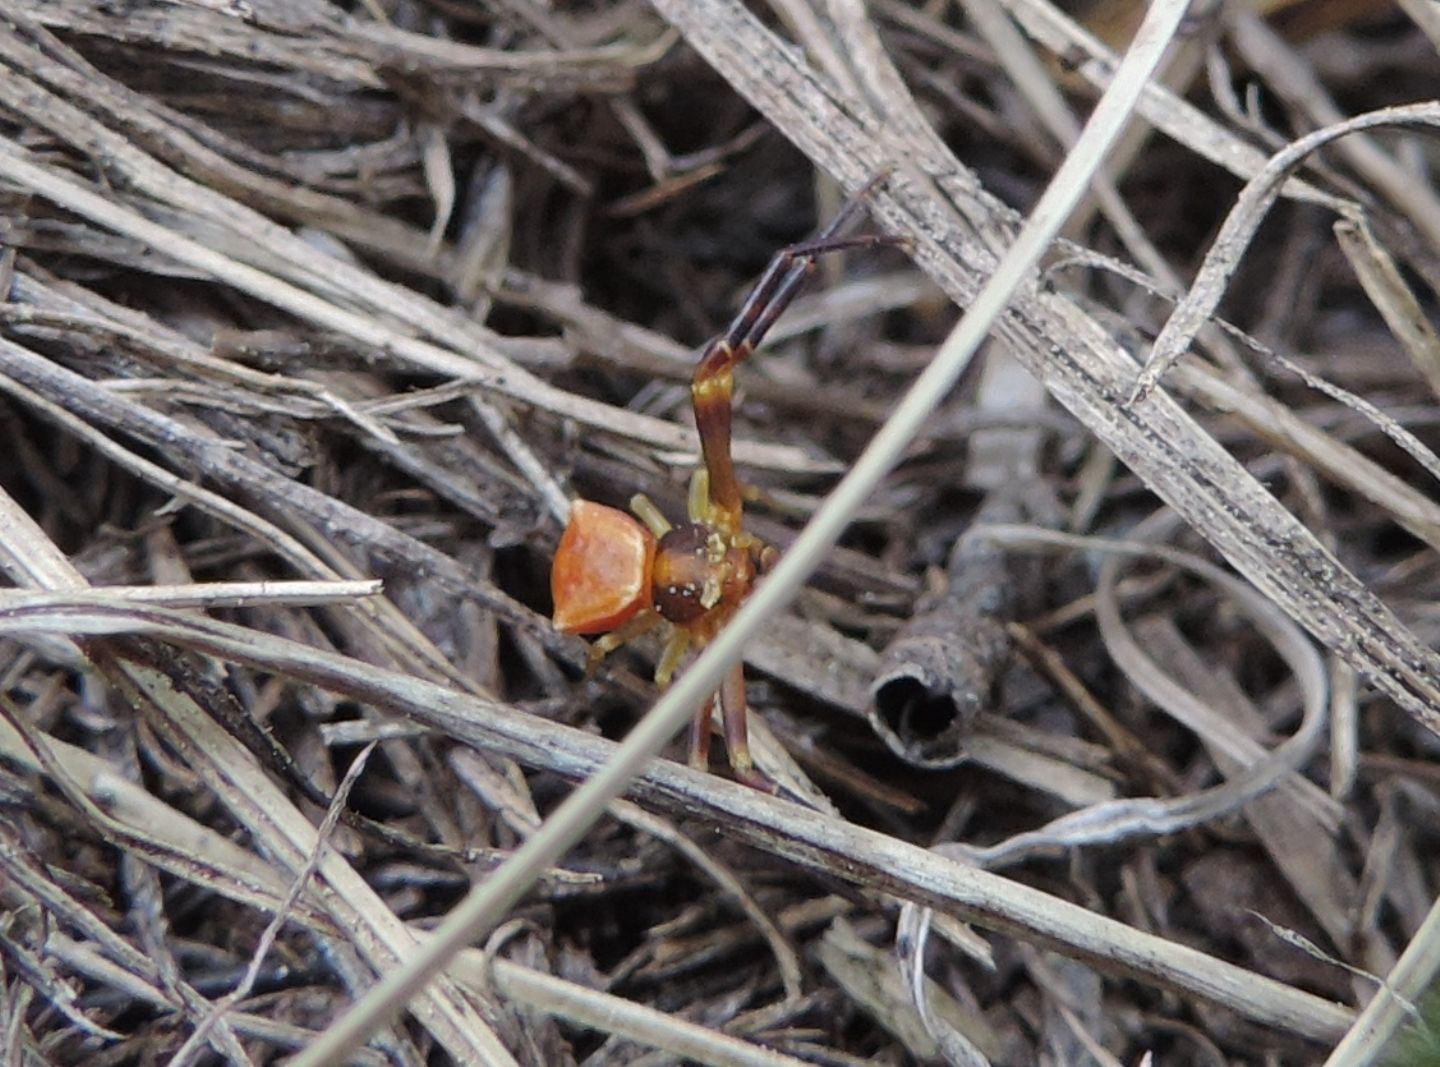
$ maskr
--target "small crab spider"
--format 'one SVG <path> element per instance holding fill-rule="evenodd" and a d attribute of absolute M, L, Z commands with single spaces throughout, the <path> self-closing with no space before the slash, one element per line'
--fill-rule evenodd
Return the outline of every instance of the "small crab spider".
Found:
<path fill-rule="evenodd" d="M 727 330 L 704 348 L 692 378 L 692 402 L 704 463 L 691 480 L 687 523 L 673 527 L 651 501 L 639 494 L 631 499 L 633 515 L 586 500 L 575 500 L 552 566 L 553 623 L 560 632 L 601 636 L 591 645 L 590 664 L 626 643 L 661 626 L 669 630 L 654 676 L 659 687 L 667 686 L 687 652 L 712 640 L 779 556 L 777 550 L 744 529 L 743 493 L 731 456 L 733 369 L 750 355 L 798 292 L 821 254 L 850 248 L 902 243 L 884 235 L 838 236 L 860 210 L 866 195 L 884 178 L 884 174 L 868 183 L 815 239 L 779 250 Z M 708 766 L 713 710 L 718 694 L 730 764 L 738 780 L 767 791 L 775 790 L 768 778 L 754 767 L 748 747 L 745 684 L 742 665 L 736 664 L 694 719 L 690 735 L 690 763 L 698 769 Z"/>

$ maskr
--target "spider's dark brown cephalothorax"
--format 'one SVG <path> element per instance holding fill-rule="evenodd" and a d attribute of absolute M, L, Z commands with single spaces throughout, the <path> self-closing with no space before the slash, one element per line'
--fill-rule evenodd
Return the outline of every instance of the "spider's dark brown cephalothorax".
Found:
<path fill-rule="evenodd" d="M 775 550 L 744 529 L 742 491 L 731 456 L 733 369 L 752 352 L 801 287 L 820 254 L 845 249 L 898 242 L 882 235 L 839 236 L 841 229 L 859 212 L 864 197 L 879 181 L 866 185 L 817 238 L 779 251 L 727 330 L 704 349 L 692 378 L 692 403 L 705 466 L 692 479 L 687 523 L 673 527 L 649 500 L 639 495 L 630 502 L 636 516 L 590 501 L 576 500 L 551 568 L 555 627 L 566 633 L 602 636 L 592 645 L 591 662 L 644 633 L 663 625 L 670 630 L 655 673 L 657 684 L 666 686 L 689 649 L 704 646 L 726 624 L 776 557 Z M 743 782 L 768 790 L 774 787 L 753 765 L 748 747 L 744 674 L 738 663 L 725 679 L 718 694 L 731 767 Z M 694 721 L 691 734 L 691 763 L 707 766 L 714 703 L 713 695 Z"/>

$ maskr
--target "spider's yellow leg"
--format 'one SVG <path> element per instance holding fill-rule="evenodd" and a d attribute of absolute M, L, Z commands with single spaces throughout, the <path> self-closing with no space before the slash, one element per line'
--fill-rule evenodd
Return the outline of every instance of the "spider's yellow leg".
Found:
<path fill-rule="evenodd" d="M 658 540 L 664 537 L 672 528 L 670 523 L 659 509 L 649 498 L 642 494 L 635 494 L 630 501 L 630 508 L 633 514 L 641 520 L 654 536 Z"/>
<path fill-rule="evenodd" d="M 654 609 L 645 609 L 618 628 L 601 636 L 591 643 L 587 657 L 586 675 L 592 674 L 602 659 L 617 648 L 646 634 L 661 624 L 664 620 Z"/>
<path fill-rule="evenodd" d="M 712 510 L 710 498 L 710 483 L 708 471 L 704 467 L 695 469 L 690 481 L 687 508 L 689 521 L 708 524 Z"/>
<path fill-rule="evenodd" d="M 690 645 L 690 634 L 685 630 L 677 627 L 668 638 L 655 671 L 655 683 L 662 688 L 668 687 Z"/>
<path fill-rule="evenodd" d="M 689 764 L 696 769 L 706 769 L 708 765 L 712 716 L 717 697 L 712 693 L 697 713 L 691 724 Z M 688 631 L 677 627 L 667 642 L 657 666 L 655 677 L 658 686 L 667 687 L 691 644 L 691 636 Z"/>

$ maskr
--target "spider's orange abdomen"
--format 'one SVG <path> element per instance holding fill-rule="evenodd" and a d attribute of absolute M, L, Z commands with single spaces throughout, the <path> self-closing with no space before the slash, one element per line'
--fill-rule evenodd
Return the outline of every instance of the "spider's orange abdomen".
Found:
<path fill-rule="evenodd" d="M 651 603 L 651 584 L 656 542 L 650 531 L 633 517 L 614 508 L 579 499 L 573 503 L 570 519 L 554 558 L 551 579 L 555 627 L 565 633 L 584 635 L 605 633 L 619 627 Z"/>

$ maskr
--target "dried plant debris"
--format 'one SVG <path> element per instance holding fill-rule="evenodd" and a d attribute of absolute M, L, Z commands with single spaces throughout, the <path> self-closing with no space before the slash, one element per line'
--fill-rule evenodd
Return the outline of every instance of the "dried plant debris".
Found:
<path fill-rule="evenodd" d="M 784 553 L 945 341 L 1074 142 L 1147 5 L 1136 1 L 628 1 L 0 0 L 0 563 L 0 1032 L 15 1063 L 270 1063 L 304 1051 L 424 944 L 472 887 L 490 885 L 653 702 L 656 645 L 637 640 L 587 671 L 587 645 L 550 625 L 549 565 L 573 498 L 683 515 L 698 445 L 689 414 L 695 353 L 725 326 L 776 249 L 808 237 L 866 182 L 869 242 L 827 257 L 735 381 L 735 459 L 745 483 L 745 528 Z M 371 1017 L 355 1064 L 1432 1063 L 1440 734 L 1439 199 L 1440 25 L 1420 0 L 1199 3 L 1039 276 L 1017 289 L 976 369 L 935 411 L 798 595 L 747 645 L 751 746 L 777 797 L 686 766 L 680 740 L 528 881 L 521 897 L 398 1012 Z"/>

